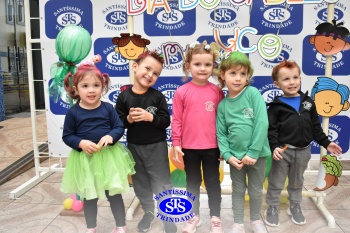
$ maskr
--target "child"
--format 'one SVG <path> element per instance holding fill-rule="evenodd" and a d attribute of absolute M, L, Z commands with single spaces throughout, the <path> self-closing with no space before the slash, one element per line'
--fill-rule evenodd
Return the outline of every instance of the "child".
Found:
<path fill-rule="evenodd" d="M 154 51 L 146 51 L 137 58 L 132 65 L 135 79 L 133 86 L 121 92 L 116 103 L 116 109 L 126 129 L 128 127 L 127 136 L 128 146 L 136 162 L 135 168 L 136 172 L 132 177 L 135 193 L 139 200 L 145 213 L 137 228 L 139 232 L 148 232 L 151 228 L 151 224 L 154 218 L 154 203 L 153 194 L 157 195 L 162 192 L 173 188 L 170 177 L 170 172 L 168 156 L 168 149 L 166 139 L 166 129 L 170 124 L 170 117 L 166 100 L 162 93 L 152 88 L 162 71 L 163 59 L 159 54 Z M 175 224 L 164 221 L 164 230 L 168 233 L 174 233 L 178 230 Z"/>
<path fill-rule="evenodd" d="M 230 165 L 230 174 L 232 182 L 232 205 L 234 217 L 234 223 L 229 233 L 240 233 L 245 232 L 244 224 L 244 210 L 246 189 L 248 188 L 250 212 L 250 225 L 253 232 L 258 233 L 267 232 L 263 222 L 260 219 L 260 213 L 262 205 L 262 193 L 267 159 L 266 157 L 271 155 L 267 138 L 268 121 L 265 102 L 261 94 L 256 88 L 249 85 L 251 81 L 253 73 L 253 69 L 251 63 L 246 55 L 238 51 L 236 52 L 227 52 L 220 65 L 220 77 L 219 81 L 228 88 L 228 95 L 220 103 L 218 108 L 217 125 L 217 134 L 220 151 L 222 156 Z"/>
<path fill-rule="evenodd" d="M 216 134 L 216 118 L 217 106 L 224 96 L 222 90 L 217 86 L 208 81 L 213 72 L 215 62 L 213 50 L 207 45 L 200 44 L 197 42 L 187 46 L 185 63 L 183 69 L 187 79 L 188 72 L 192 74 L 192 81 L 181 86 L 176 90 L 173 102 L 172 131 L 172 141 L 174 149 L 174 160 L 180 162 L 178 157 L 183 155 L 186 175 L 187 191 L 196 197 L 193 203 L 192 213 L 194 213 L 195 217 L 187 221 L 185 226 L 182 230 L 183 233 L 192 233 L 196 231 L 196 227 L 200 226 L 201 222 L 199 210 L 200 187 L 202 180 L 202 167 L 204 180 L 208 195 L 211 220 L 211 233 L 222 233 L 220 213 L 221 207 L 221 191 L 219 175 L 220 154 L 217 143 Z"/>
<path fill-rule="evenodd" d="M 121 145 L 116 142 L 123 136 L 124 130 L 123 125 L 111 104 L 101 101 L 100 99 L 102 92 L 107 93 L 110 81 L 108 74 L 103 74 L 93 65 L 83 65 L 78 67 L 77 71 L 73 76 L 69 73 L 64 80 L 64 86 L 70 97 L 77 100 L 75 105 L 69 109 L 65 118 L 62 138 L 66 145 L 72 148 L 67 161 L 66 166 L 61 185 L 61 191 L 68 193 L 75 193 L 84 198 L 84 211 L 87 227 L 87 232 L 96 232 L 97 204 L 98 198 L 107 198 L 110 204 L 116 225 L 112 233 L 126 233 L 125 214 L 125 209 L 121 193 L 129 191 L 129 186 L 127 175 L 135 172 L 133 166 L 135 164 L 129 152 Z"/>
<path fill-rule="evenodd" d="M 269 105 L 268 113 L 269 123 L 268 137 L 271 150 L 273 153 L 272 165 L 268 177 L 268 186 L 266 200 L 268 207 L 265 214 L 265 224 L 272 226 L 279 226 L 279 220 L 278 212 L 280 201 L 280 195 L 285 183 L 286 178 L 288 175 L 288 185 L 287 189 L 289 196 L 290 206 L 287 211 L 288 215 L 292 215 L 291 219 L 293 223 L 301 225 L 307 223 L 301 209 L 300 204 L 302 200 L 303 179 L 303 174 L 311 157 L 310 146 L 311 141 L 315 140 L 330 152 L 337 155 L 341 153 L 342 149 L 336 144 L 330 141 L 322 129 L 319 120 L 314 101 L 308 96 L 299 90 L 301 85 L 300 68 L 295 62 L 285 60 L 273 68 L 272 73 L 272 78 L 276 87 L 281 89 L 284 93 L 282 97 L 277 97 Z"/>

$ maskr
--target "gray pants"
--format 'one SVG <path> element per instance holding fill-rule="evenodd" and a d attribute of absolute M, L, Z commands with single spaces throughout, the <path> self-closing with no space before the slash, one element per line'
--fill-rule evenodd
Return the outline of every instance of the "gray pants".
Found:
<path fill-rule="evenodd" d="M 248 187 L 249 202 L 250 212 L 250 221 L 260 220 L 260 213 L 262 205 L 262 196 L 263 184 L 265 176 L 266 164 L 267 160 L 266 157 L 260 157 L 257 161 L 253 166 L 248 165 L 244 165 L 241 171 L 230 165 L 230 175 L 232 182 L 232 206 L 234 217 L 234 223 L 243 224 L 244 220 L 245 193 Z"/>
<path fill-rule="evenodd" d="M 288 177 L 288 184 L 287 189 L 289 196 L 290 205 L 299 204 L 302 202 L 302 192 L 304 179 L 303 175 L 308 165 L 308 163 L 311 157 L 310 146 L 304 148 L 293 148 L 295 149 L 288 148 L 282 153 L 283 159 L 277 161 L 272 159 L 272 165 L 269 173 L 268 180 L 268 186 L 266 198 L 266 203 L 270 206 L 279 206 L 280 202 L 280 196 L 281 192 L 284 187 L 286 178 Z"/>
<path fill-rule="evenodd" d="M 132 177 L 133 184 L 135 193 L 141 204 L 144 211 L 149 211 L 154 212 L 154 203 L 153 194 L 157 195 L 162 192 L 166 190 L 171 190 L 173 186 L 170 177 L 170 172 L 168 156 L 168 149 L 166 140 L 158 143 L 143 145 L 128 144 L 128 147 L 132 154 L 135 161 L 135 169 L 136 173 Z"/>

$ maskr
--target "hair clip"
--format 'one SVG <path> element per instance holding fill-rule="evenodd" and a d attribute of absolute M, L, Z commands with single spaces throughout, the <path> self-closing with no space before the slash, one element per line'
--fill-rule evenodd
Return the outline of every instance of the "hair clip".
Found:
<path fill-rule="evenodd" d="M 190 48 L 192 49 L 196 46 L 194 45 L 200 44 L 198 41 L 194 41 L 196 42 L 190 44 Z"/>
<path fill-rule="evenodd" d="M 205 45 L 204 49 L 205 47 L 205 50 L 209 50 L 210 49 L 210 45 L 206 44 L 208 45 Z"/>

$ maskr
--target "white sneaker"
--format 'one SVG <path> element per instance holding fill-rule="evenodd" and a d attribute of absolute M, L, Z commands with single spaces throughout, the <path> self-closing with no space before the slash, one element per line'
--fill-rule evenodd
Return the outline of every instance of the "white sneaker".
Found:
<path fill-rule="evenodd" d="M 254 233 L 267 233 L 266 227 L 265 227 L 264 223 L 260 220 L 254 220 L 256 221 L 252 221 L 250 224 L 250 226 Z"/>
<path fill-rule="evenodd" d="M 234 223 L 231 228 L 229 232 L 230 233 L 245 233 L 245 229 L 244 224 L 242 224 Z"/>
<path fill-rule="evenodd" d="M 196 216 L 187 221 L 185 226 L 182 230 L 182 233 L 194 233 L 196 232 L 196 228 L 201 225 L 201 222 L 200 217 L 201 216 L 197 215 Z"/>

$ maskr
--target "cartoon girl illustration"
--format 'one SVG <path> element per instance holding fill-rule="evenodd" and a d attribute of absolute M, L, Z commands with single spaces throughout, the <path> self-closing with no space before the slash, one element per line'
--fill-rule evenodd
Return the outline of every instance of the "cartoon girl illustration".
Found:
<path fill-rule="evenodd" d="M 136 59 L 139 55 L 148 50 L 146 46 L 150 44 L 150 40 L 142 38 L 140 35 L 136 34 L 130 35 L 130 33 L 122 33 L 120 35 L 122 36 L 118 37 L 114 37 L 112 40 L 113 44 L 116 45 L 115 48 L 115 52 L 120 54 L 127 59 L 130 60 Z"/>
<path fill-rule="evenodd" d="M 337 53 L 341 51 L 341 50 L 345 51 L 350 49 L 350 43 L 346 41 L 349 35 L 349 29 L 340 26 L 344 24 L 343 22 L 336 24 L 336 20 L 333 18 L 332 23 L 326 22 L 319 24 L 316 28 L 317 31 L 315 35 L 311 36 L 309 40 L 310 44 L 313 44 L 318 52 L 325 55 L 332 55 Z"/>
<path fill-rule="evenodd" d="M 313 87 L 311 92 L 311 96 L 314 101 L 316 105 L 317 113 L 321 116 L 326 117 L 330 117 L 338 115 L 341 111 L 345 111 L 349 109 L 349 101 L 348 103 L 349 95 L 349 88 L 343 84 L 339 84 L 334 80 L 330 78 L 324 77 L 318 77 L 318 80 Z"/>

